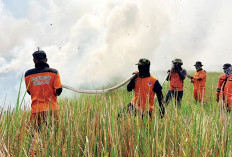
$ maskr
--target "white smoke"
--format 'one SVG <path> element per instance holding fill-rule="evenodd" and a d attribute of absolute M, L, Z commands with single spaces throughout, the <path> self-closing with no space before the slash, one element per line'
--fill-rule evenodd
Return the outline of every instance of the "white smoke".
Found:
<path fill-rule="evenodd" d="M 184 63 L 183 67 L 188 70 L 194 70 L 193 64 L 199 60 L 204 64 L 204 68 L 208 71 L 220 71 L 223 64 L 230 61 L 232 47 L 230 43 L 232 36 L 232 22 L 230 16 L 232 9 L 232 2 L 229 0 L 220 1 L 214 0 L 188 0 L 184 1 L 178 0 L 169 0 L 165 1 L 153 0 L 120 0 L 116 1 L 112 0 L 100 0 L 96 2 L 89 0 L 82 1 L 68 0 L 70 1 L 60 0 L 56 1 L 50 0 L 33 0 L 27 1 L 27 7 L 18 5 L 18 8 L 25 8 L 27 13 L 25 17 L 17 18 L 13 10 L 8 9 L 6 5 L 0 0 L 0 87 L 1 91 L 0 102 L 2 104 L 6 95 L 8 102 L 13 104 L 17 98 L 17 93 L 21 77 L 26 70 L 34 67 L 32 60 L 32 53 L 39 47 L 47 53 L 49 65 L 60 72 L 62 83 L 68 85 L 76 87 L 82 86 L 88 88 L 92 87 L 96 88 L 108 84 L 115 78 L 120 78 L 124 79 L 131 75 L 131 73 L 137 69 L 136 64 L 140 58 L 147 58 L 151 60 L 151 70 L 155 76 L 162 79 L 156 71 L 165 71 L 171 66 L 171 61 L 175 58 L 182 58 Z M 25 90 L 25 86 L 23 82 L 23 90 Z"/>

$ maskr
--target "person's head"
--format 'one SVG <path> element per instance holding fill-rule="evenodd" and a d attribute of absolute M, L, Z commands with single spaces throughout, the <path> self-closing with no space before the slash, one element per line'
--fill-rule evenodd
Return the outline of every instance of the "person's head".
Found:
<path fill-rule="evenodd" d="M 182 60 L 177 58 L 172 61 L 173 67 L 177 66 L 177 67 L 181 68 L 181 67 L 183 64 Z"/>
<path fill-rule="evenodd" d="M 201 70 L 203 65 L 202 64 L 200 61 L 197 61 L 194 66 L 195 66 L 195 67 L 197 71 Z"/>
<path fill-rule="evenodd" d="M 35 51 L 32 55 L 33 55 L 33 60 L 35 64 L 39 63 L 40 62 L 47 62 L 47 58 L 46 53 L 42 50 L 37 50 L 39 51 Z"/>
<path fill-rule="evenodd" d="M 135 65 L 138 65 L 138 69 L 140 74 L 149 73 L 150 71 L 150 61 L 148 59 L 144 58 L 140 59 L 138 63 Z"/>
<path fill-rule="evenodd" d="M 231 64 L 227 63 L 223 65 L 223 70 L 225 74 L 226 72 L 226 71 L 230 66 L 231 68 Z"/>

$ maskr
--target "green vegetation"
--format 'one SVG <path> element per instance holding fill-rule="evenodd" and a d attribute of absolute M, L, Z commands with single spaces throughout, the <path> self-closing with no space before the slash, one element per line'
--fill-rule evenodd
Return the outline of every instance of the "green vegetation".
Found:
<path fill-rule="evenodd" d="M 232 136 L 232 131 L 231 114 L 227 113 L 225 117 L 221 119 L 220 105 L 214 100 L 216 99 L 215 92 L 219 75 L 218 73 L 208 73 L 206 96 L 206 104 L 196 104 L 193 98 L 193 87 L 188 78 L 185 81 L 185 90 L 181 109 L 177 110 L 172 101 L 167 108 L 165 117 L 161 120 L 158 110 L 158 104 L 156 101 L 156 107 L 151 121 L 148 115 L 143 119 L 126 114 L 117 119 L 118 114 L 122 109 L 126 105 L 132 100 L 133 93 L 128 93 L 125 87 L 109 93 L 100 95 L 81 95 L 78 99 L 72 100 L 60 100 L 60 118 L 58 128 L 43 126 L 40 132 L 36 133 L 32 128 L 27 127 L 30 115 L 30 111 L 18 107 L 13 111 L 0 111 L 0 156 L 29 156 L 33 154 L 37 156 L 231 156 Z M 167 93 L 168 85 L 166 82 L 163 93 Z M 17 105 L 21 105 L 20 100 Z M 52 124 L 52 121 L 47 122 Z"/>

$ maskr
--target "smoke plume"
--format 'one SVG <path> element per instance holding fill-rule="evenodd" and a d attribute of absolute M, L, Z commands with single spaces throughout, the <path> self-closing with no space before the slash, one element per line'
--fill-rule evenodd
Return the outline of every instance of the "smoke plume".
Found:
<path fill-rule="evenodd" d="M 56 69 L 60 72 L 62 83 L 68 85 L 76 87 L 93 88 L 101 87 L 110 83 L 116 78 L 124 79 L 131 75 L 137 69 L 136 64 L 140 58 L 148 58 L 151 62 L 151 72 L 161 80 L 164 76 L 157 71 L 167 71 L 171 65 L 171 61 L 175 58 L 181 58 L 185 64 L 183 66 L 187 71 L 194 70 L 193 64 L 197 61 L 201 61 L 204 65 L 205 71 L 222 71 L 222 64 L 230 62 L 232 46 L 230 42 L 232 37 L 232 21 L 230 17 L 232 10 L 232 2 L 229 0 L 220 1 L 214 0 L 189 0 L 185 1 L 177 0 L 169 0 L 165 1 L 153 0 L 120 0 L 116 1 L 112 0 L 101 0 L 97 2 L 86 0 L 87 1 L 43 0 L 39 1 L 35 0 L 26 1 L 17 7 L 26 15 L 20 18 L 15 11 L 11 9 L 8 3 L 0 0 L 0 79 L 1 83 L 0 104 L 4 104 L 6 96 L 6 105 L 10 104 L 14 106 L 21 77 L 27 70 L 34 67 L 32 59 L 32 54 L 39 47 L 47 53 L 49 66 Z M 23 89 L 25 92 L 25 85 L 23 81 Z M 26 100 L 30 100 L 29 95 Z"/>

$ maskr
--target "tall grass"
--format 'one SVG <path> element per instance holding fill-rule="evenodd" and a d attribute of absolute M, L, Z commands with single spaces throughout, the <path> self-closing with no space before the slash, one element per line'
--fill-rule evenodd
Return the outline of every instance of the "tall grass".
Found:
<path fill-rule="evenodd" d="M 209 73 L 207 78 L 206 101 L 203 105 L 195 102 L 193 98 L 193 88 L 191 83 L 186 78 L 184 95 L 181 108 L 180 110 L 176 109 L 172 101 L 167 107 L 165 117 L 161 119 L 159 113 L 159 108 L 156 101 L 156 106 L 151 120 L 147 115 L 143 119 L 138 116 L 132 116 L 125 114 L 118 118 L 118 114 L 131 100 L 133 93 L 127 92 L 125 87 L 109 93 L 100 95 L 82 95 L 76 99 L 65 99 L 59 100 L 60 107 L 58 127 L 52 125 L 53 121 L 48 121 L 49 125 L 42 127 L 40 132 L 35 132 L 32 127 L 28 127 L 30 111 L 19 107 L 15 110 L 0 111 L 0 156 L 29 156 L 33 155 L 40 156 L 231 156 L 232 133 L 231 114 L 227 112 L 225 118 L 221 118 L 220 106 L 215 100 L 215 91 L 219 74 L 217 73 Z M 164 87 L 164 94 L 168 89 L 168 83 Z M 16 105 L 21 105 L 19 100 Z"/>

